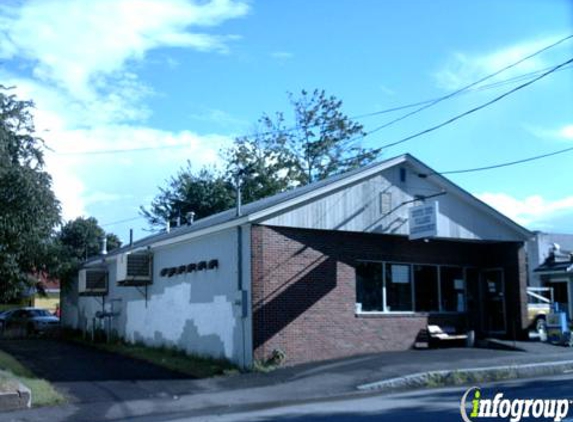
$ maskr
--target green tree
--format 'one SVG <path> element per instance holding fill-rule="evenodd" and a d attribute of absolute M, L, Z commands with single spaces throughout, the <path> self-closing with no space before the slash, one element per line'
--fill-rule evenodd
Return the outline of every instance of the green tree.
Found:
<path fill-rule="evenodd" d="M 319 180 L 369 164 L 379 156 L 379 150 L 361 147 L 359 141 L 364 134 L 362 125 L 349 118 L 342 110 L 342 101 L 333 96 L 328 96 L 324 90 L 315 90 L 311 93 L 303 90 L 298 98 L 289 93 L 294 118 L 292 124 L 288 125 L 284 113 L 279 112 L 272 115 L 265 114 L 259 119 L 256 134 L 237 138 L 232 146 L 221 153 L 225 162 L 225 174 L 220 174 L 212 169 L 204 169 L 197 173 L 193 172 L 190 165 L 182 169 L 154 199 L 149 210 L 142 207 L 141 211 L 151 225 L 163 225 L 166 219 L 173 220 L 179 216 L 184 217 L 188 211 L 195 211 L 197 219 L 228 209 L 235 204 L 235 185 L 240 179 L 243 202 L 248 203 L 292 188 Z"/>
<path fill-rule="evenodd" d="M 254 136 L 238 139 L 234 146 L 227 152 L 228 170 L 235 168 L 256 169 L 258 174 L 266 174 L 258 170 L 265 168 L 268 174 L 274 176 L 270 180 L 270 186 L 280 191 L 294 185 L 303 185 L 354 169 L 370 163 L 378 157 L 380 150 L 361 147 L 359 142 L 364 134 L 363 126 L 349 118 L 342 110 L 342 101 L 333 96 L 328 96 L 324 90 L 315 90 L 311 93 L 303 90 L 297 98 L 289 92 L 290 102 L 293 110 L 294 120 L 293 125 L 288 126 L 284 113 L 279 112 L 272 116 L 265 114 L 259 120 L 259 129 Z M 257 154 L 245 154 L 245 151 L 261 151 Z M 279 182 L 278 177 L 284 179 Z"/>
<path fill-rule="evenodd" d="M 293 187 L 307 184 L 369 164 L 379 156 L 379 150 L 361 147 L 359 141 L 364 134 L 362 125 L 349 118 L 342 110 L 342 101 L 333 96 L 328 96 L 324 90 L 315 90 L 311 93 L 303 90 L 297 98 L 292 93 L 288 94 L 293 111 L 294 121 L 288 126 L 284 113 L 278 112 L 273 116 L 266 114 L 259 119 L 257 131 L 254 135 L 237 139 L 232 147 L 225 152 L 227 174 L 229 178 L 238 173 L 242 172 L 243 195 L 247 202 L 275 194 Z"/>
<path fill-rule="evenodd" d="M 233 147 L 224 152 L 226 164 L 226 179 L 230 186 L 235 186 L 239 180 L 241 184 L 242 198 L 243 202 L 248 203 L 286 190 L 298 184 L 294 157 L 278 139 L 271 141 L 263 137 L 256 137 L 252 138 L 242 137 L 235 140 Z"/>
<path fill-rule="evenodd" d="M 0 87 L 0 281 L 0 301 L 13 300 L 37 282 L 34 275 L 43 270 L 54 228 L 60 222 L 60 206 L 51 188 L 51 177 L 44 171 L 43 142 L 36 136 L 31 113 L 32 102 L 19 100 L 4 87 Z"/>
<path fill-rule="evenodd" d="M 83 260 L 100 254 L 102 240 L 105 234 L 107 245 L 107 250 L 111 251 L 121 246 L 121 241 L 114 233 L 106 233 L 98 224 L 97 220 L 93 217 L 86 218 L 84 217 L 79 217 L 74 220 L 72 220 L 63 225 L 57 236 L 58 241 L 67 248 L 69 255 L 79 259 Z"/>
<path fill-rule="evenodd" d="M 234 189 L 232 184 L 213 168 L 206 167 L 197 172 L 193 171 L 190 162 L 168 181 L 168 186 L 160 189 L 160 193 L 154 198 L 149 210 L 142 206 L 140 210 L 152 226 L 161 227 L 165 226 L 167 220 L 172 222 L 178 219 L 183 223 L 187 221 L 189 212 L 193 212 L 196 220 L 227 209 L 234 205 Z"/>
<path fill-rule="evenodd" d="M 105 234 L 107 242 L 107 251 L 111 251 L 121 246 L 121 241 L 114 233 L 106 233 L 98 224 L 97 220 L 93 217 L 79 217 L 64 224 L 56 235 L 49 254 L 50 262 L 51 274 L 59 278 L 63 286 L 66 286 L 75 276 L 82 262 L 86 259 L 100 254 L 102 240 Z"/>

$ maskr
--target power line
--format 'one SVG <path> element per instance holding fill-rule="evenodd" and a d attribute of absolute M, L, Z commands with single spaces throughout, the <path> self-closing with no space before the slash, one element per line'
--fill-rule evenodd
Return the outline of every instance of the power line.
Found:
<path fill-rule="evenodd" d="M 465 169 L 451 170 L 424 174 L 424 173 L 419 174 L 419 176 L 424 178 L 437 175 L 455 174 L 459 174 L 477 172 L 491 170 L 506 167 L 517 165 L 539 160 L 573 151 L 573 147 L 569 147 L 564 149 L 552 152 L 534 156 L 518 160 L 480 167 Z M 143 216 L 139 216 L 135 217 L 99 225 L 103 227 L 132 221 L 144 218 Z M 440 195 L 444 193 L 439 193 Z"/>
<path fill-rule="evenodd" d="M 390 121 L 367 132 L 366 135 L 359 136 L 349 141 L 354 141 L 362 139 L 385 128 L 446 100 L 465 92 L 472 92 L 471 88 L 508 70 L 568 40 L 573 38 L 573 34 L 557 41 L 501 69 L 457 90 L 443 96 L 433 99 L 385 109 L 370 113 L 349 117 L 352 119 L 359 119 L 388 113 L 418 106 L 422 106 L 417 109 L 404 115 Z M 126 149 L 115 149 L 57 153 L 56 151 L 51 151 L 60 155 L 100 155 L 114 153 L 125 153 L 189 147 L 188 143 L 150 147 L 146 147 Z M 496 87 L 536 74 L 546 69 L 542 69 L 502 81 L 476 88 L 472 91 L 479 91 Z M 298 130 L 297 126 L 278 130 L 254 133 L 249 135 L 242 135 L 247 137 L 258 136 L 263 136 L 294 131 Z"/>
<path fill-rule="evenodd" d="M 539 76 L 510 90 L 499 96 L 489 101 L 471 109 L 463 113 L 457 115 L 439 124 L 401 139 L 397 141 L 385 144 L 376 149 L 380 150 L 398 145 L 441 128 L 491 105 L 512 94 L 528 86 L 553 73 L 559 69 L 573 62 L 573 58 L 570 59 L 553 67 Z M 368 132 L 361 137 L 369 136 L 372 132 Z"/>
<path fill-rule="evenodd" d="M 478 92 L 489 89 L 493 89 L 498 87 L 503 86 L 526 79 L 533 76 L 540 74 L 550 69 L 553 66 L 550 66 L 523 74 L 518 75 L 514 77 L 502 80 L 488 84 L 469 90 L 468 92 Z M 560 71 L 571 69 L 573 66 L 567 65 L 557 70 Z"/>
<path fill-rule="evenodd" d="M 189 147 L 190 146 L 189 142 L 184 144 L 175 144 L 159 146 L 147 147 L 119 149 L 95 150 L 88 151 L 68 152 L 63 152 L 59 153 L 55 151 L 52 151 L 59 155 L 101 155 L 113 153 L 122 153 L 139 152 L 160 150 L 169 149 Z"/>
<path fill-rule="evenodd" d="M 534 156 L 518 160 L 507 162 L 481 167 L 466 169 L 458 170 L 454 170 L 439 172 L 431 173 L 423 176 L 441 175 L 450 174 L 459 174 L 475 172 L 483 171 L 512 166 L 538 160 L 545 158 L 562 154 L 573 151 L 573 147 L 567 148 L 549 153 Z"/>
<path fill-rule="evenodd" d="M 552 68 L 549 66 L 544 68 L 518 75 L 513 77 L 477 87 L 473 89 L 468 89 L 463 92 L 458 93 L 457 95 L 483 91 L 500 87 L 537 75 Z M 439 101 L 445 96 L 421 101 L 400 106 L 398 106 L 360 115 L 351 116 L 351 119 L 362 119 L 392 112 L 406 109 Z M 572 68 L 573 66 L 565 66 L 565 67 L 558 69 L 558 72 Z"/>
<path fill-rule="evenodd" d="M 573 34 L 563 38 L 554 43 L 543 48 L 503 68 L 461 88 L 420 107 L 417 109 L 392 120 L 368 132 L 370 135 L 380 130 L 390 126 L 396 123 L 431 107 L 441 102 L 459 94 L 481 83 L 498 75 L 503 72 L 508 70 L 558 45 L 572 38 L 573 38 Z"/>
<path fill-rule="evenodd" d="M 452 123 L 460 119 L 476 112 L 520 90 L 557 71 L 564 68 L 573 62 L 573 57 L 565 62 L 550 68 L 539 76 L 524 83 L 487 102 L 455 116 L 439 124 L 426 129 L 393 142 L 384 144 L 379 147 L 358 156 L 349 158 L 341 161 L 344 162 L 364 158 L 372 153 L 376 154 L 380 153 L 383 149 L 392 147 L 406 142 L 421 136 L 439 129 Z M 366 133 L 349 140 L 348 142 L 354 142 L 363 139 L 372 134 L 372 132 L 366 132 Z"/>
<path fill-rule="evenodd" d="M 116 221 L 103 224 L 100 224 L 101 227 L 109 226 L 123 223 L 137 220 L 145 218 L 142 216 L 138 216 L 136 217 L 130 218 Z"/>
<path fill-rule="evenodd" d="M 98 150 L 70 152 L 58 152 L 48 147 L 50 152 L 60 155 L 68 156 L 79 155 L 101 155 L 117 153 L 122 153 L 141 152 L 189 147 L 188 143 L 177 144 L 149 147 Z M 458 95 L 498 88 L 539 74 L 552 68 L 551 66 L 538 70 L 526 73 L 510 78 L 464 91 L 457 94 Z M 430 99 L 385 109 L 370 113 L 352 116 L 351 119 L 361 119 L 389 113 L 427 104 L 439 102 L 443 97 Z M 254 133 L 246 136 L 266 135 L 276 133 L 281 133 L 294 130 L 294 128 L 289 129 L 284 129 L 279 131 Z M 354 142 L 372 134 L 380 128 L 377 128 L 370 132 L 367 132 L 366 136 L 362 135 L 355 137 L 347 142 Z M 569 65 L 558 69 L 555 71 L 561 71 L 573 68 L 573 66 Z"/>

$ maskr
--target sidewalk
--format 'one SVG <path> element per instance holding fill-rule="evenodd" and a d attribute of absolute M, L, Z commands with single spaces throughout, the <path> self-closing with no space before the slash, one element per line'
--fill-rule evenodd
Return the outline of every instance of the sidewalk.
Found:
<path fill-rule="evenodd" d="M 358 391 L 358 386 L 392 378 L 429 371 L 455 370 L 496 366 L 510 366 L 565 361 L 573 361 L 573 349 L 546 345 L 538 343 L 527 352 L 484 349 L 466 349 L 458 348 L 384 353 L 319 363 L 308 364 L 277 370 L 267 374 L 255 373 L 199 380 L 147 381 L 137 381 L 137 389 L 151 393 L 145 398 L 122 399 L 124 389 L 132 388 L 129 381 L 110 381 L 97 384 L 100 388 L 116 393 L 117 400 L 96 401 L 71 404 L 55 408 L 34 409 L 0 415 L 0 420 L 19 421 L 87 421 L 120 420 L 130 417 L 154 415 L 167 417 L 220 413 L 231 411 L 270 407 L 288 403 L 320 401 L 356 394 L 365 394 Z"/>

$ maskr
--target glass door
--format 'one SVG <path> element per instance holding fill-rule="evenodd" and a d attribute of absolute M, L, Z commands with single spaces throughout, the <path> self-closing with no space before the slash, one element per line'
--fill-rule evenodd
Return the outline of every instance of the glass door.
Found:
<path fill-rule="evenodd" d="M 502 269 L 488 269 L 482 271 L 482 286 L 481 291 L 483 300 L 482 317 L 482 325 L 483 329 L 486 333 L 497 334 L 505 334 L 507 329 L 506 323 L 505 300 L 505 292 L 504 275 Z"/>

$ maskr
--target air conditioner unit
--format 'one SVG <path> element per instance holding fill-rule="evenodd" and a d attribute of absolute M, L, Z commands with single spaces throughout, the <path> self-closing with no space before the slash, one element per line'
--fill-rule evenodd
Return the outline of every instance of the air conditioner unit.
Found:
<path fill-rule="evenodd" d="M 107 269 L 99 268 L 97 269 L 83 269 L 79 271 L 78 280 L 78 292 L 82 295 L 103 295 L 107 294 L 108 288 L 108 274 Z"/>
<path fill-rule="evenodd" d="M 118 257 L 116 279 L 118 285 L 127 286 L 133 286 L 151 284 L 152 280 L 152 254 L 145 252 L 143 253 L 129 253 L 123 254 Z"/>

